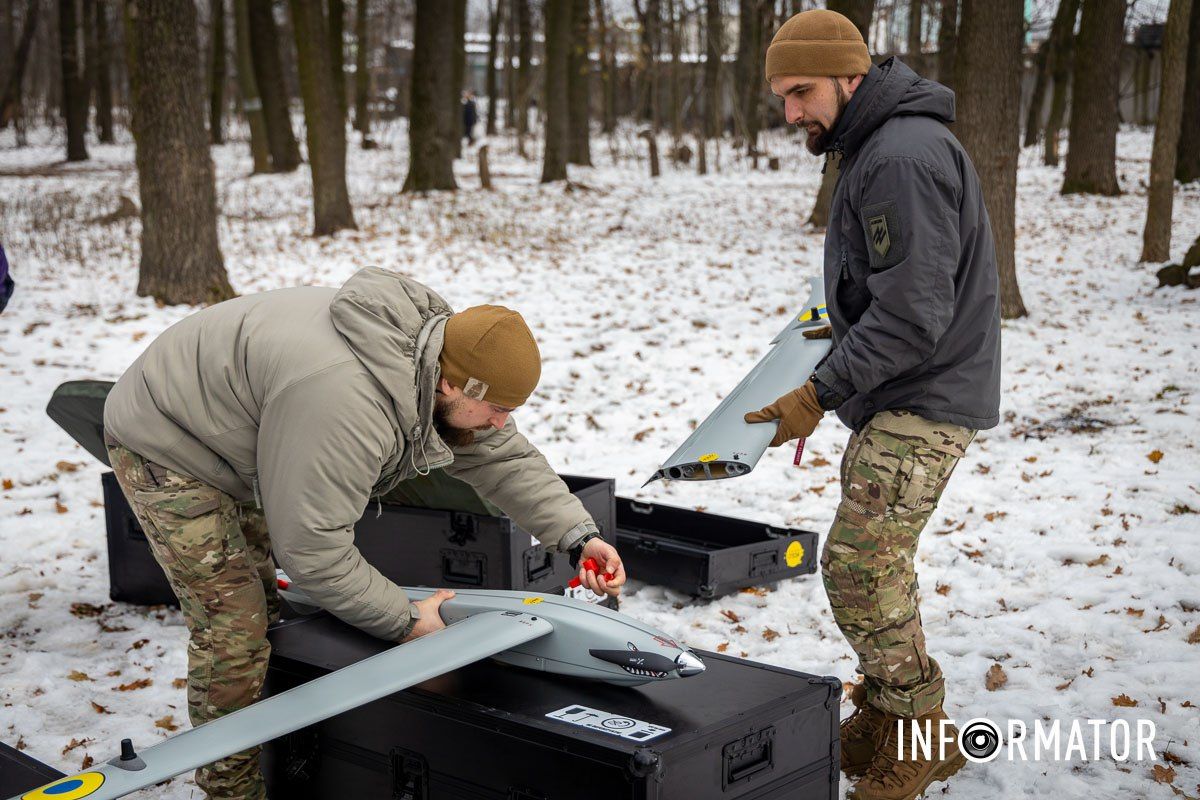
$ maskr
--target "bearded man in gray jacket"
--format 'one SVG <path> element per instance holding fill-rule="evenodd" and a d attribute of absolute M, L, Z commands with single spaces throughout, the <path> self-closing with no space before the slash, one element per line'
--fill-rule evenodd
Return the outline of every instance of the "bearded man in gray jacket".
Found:
<path fill-rule="evenodd" d="M 268 666 L 267 626 L 279 616 L 273 557 L 299 588 L 336 616 L 380 638 L 401 642 L 444 627 L 438 611 L 450 591 L 411 604 L 404 591 L 367 563 L 355 547 L 353 528 L 371 498 L 381 496 L 405 479 L 439 469 L 465 482 L 552 549 L 595 560 L 601 572 L 580 572 L 586 587 L 615 596 L 626 577 L 616 550 L 599 537 L 594 521 L 538 451 L 517 430 L 510 414 L 532 394 L 540 376 L 540 353 L 521 315 L 499 306 L 478 306 L 456 314 L 433 290 L 396 273 L 368 267 L 337 289 L 305 287 L 272 291 L 223 302 L 185 318 L 158 337 L 116 383 L 105 405 L 105 439 L 117 478 L 180 602 L 189 631 L 188 715 L 194 726 L 244 707 L 258 698 Z M 211 798 L 257 800 L 266 797 L 255 748 L 196 770 L 197 783 Z"/>
<path fill-rule="evenodd" d="M 918 540 L 957 465 L 978 430 L 997 425 L 1000 388 L 999 293 L 993 239 L 978 177 L 967 153 L 946 125 L 954 120 L 954 93 L 919 76 L 896 58 L 874 66 L 861 34 L 849 19 L 833 11 L 811 9 L 783 23 L 768 49 L 765 73 L 774 94 L 782 98 L 787 122 L 803 129 L 811 153 L 824 154 L 839 168 L 825 241 L 824 278 L 833 349 L 806 384 L 745 419 L 753 423 L 779 422 L 773 445 L 810 435 L 826 411 L 831 410 L 853 431 L 841 465 L 842 498 L 821 557 L 823 579 L 834 618 L 859 659 L 863 680 L 849 693 L 857 710 L 841 727 L 841 764 L 845 774 L 858 779 L 849 796 L 861 800 L 912 800 L 936 780 L 948 778 L 965 764 L 952 724 L 945 727 L 945 749 L 936 744 L 943 732 L 945 687 L 941 668 L 927 651 L 919 607 L 914 563 Z M 914 725 L 935 742 L 932 757 L 899 755 L 896 736 L 902 725 L 907 742 Z"/>

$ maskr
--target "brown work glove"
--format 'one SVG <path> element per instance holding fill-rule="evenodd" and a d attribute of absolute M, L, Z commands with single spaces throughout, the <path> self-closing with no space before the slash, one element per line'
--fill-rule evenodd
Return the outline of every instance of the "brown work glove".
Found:
<path fill-rule="evenodd" d="M 769 405 L 756 412 L 745 413 L 744 421 L 748 423 L 763 423 L 778 419 L 779 425 L 775 435 L 769 445 L 773 448 L 798 438 L 807 438 L 812 433 L 824 414 L 824 410 L 820 407 L 812 380 L 804 385 L 778 398 L 775 403 Z"/>

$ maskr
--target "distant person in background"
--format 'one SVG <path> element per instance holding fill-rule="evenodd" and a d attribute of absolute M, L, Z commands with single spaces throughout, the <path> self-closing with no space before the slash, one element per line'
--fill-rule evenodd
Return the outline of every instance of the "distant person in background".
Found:
<path fill-rule="evenodd" d="M 15 284 L 9 273 L 8 264 L 3 247 L 4 246 L 0 245 L 0 313 L 4 310 L 13 293 Z"/>
<path fill-rule="evenodd" d="M 476 101 L 472 92 L 466 90 L 463 94 L 462 106 L 463 118 L 463 134 L 467 141 L 468 145 L 474 145 L 474 128 L 478 120 L 478 111 Z"/>

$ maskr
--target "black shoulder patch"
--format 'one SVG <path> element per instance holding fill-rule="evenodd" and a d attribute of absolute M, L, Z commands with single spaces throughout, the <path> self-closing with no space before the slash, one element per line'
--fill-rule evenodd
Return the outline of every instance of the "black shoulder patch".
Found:
<path fill-rule="evenodd" d="M 862 207 L 861 216 L 871 270 L 881 270 L 893 266 L 905 258 L 906 254 L 900 224 L 899 210 L 894 200 Z"/>

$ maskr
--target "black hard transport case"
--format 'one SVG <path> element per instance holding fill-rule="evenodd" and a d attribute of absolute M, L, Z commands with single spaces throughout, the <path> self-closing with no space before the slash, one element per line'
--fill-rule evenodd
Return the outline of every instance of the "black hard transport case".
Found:
<path fill-rule="evenodd" d="M 653 504 L 616 497 L 616 542 L 630 575 L 637 580 L 707 599 L 722 596 L 746 588 L 815 572 L 818 561 L 818 535 L 813 532 L 775 527 L 756 522 L 670 506 Z"/>
<path fill-rule="evenodd" d="M 10 797 L 19 795 L 63 777 L 63 773 L 7 745 L 0 743 L 0 797 Z"/>
<path fill-rule="evenodd" d="M 702 675 L 630 688 L 543 674 L 484 660 L 267 743 L 263 761 L 270 796 L 307 800 L 353 797 L 411 800 L 756 800 L 837 798 L 839 774 L 838 718 L 841 683 L 835 678 L 814 676 L 707 652 L 698 652 L 708 668 Z M 276 694 L 391 647 L 323 614 L 282 622 L 270 631 L 272 650 L 266 693 Z M 643 742 L 547 717 L 578 706 L 607 714 L 618 730 L 637 720 L 671 729 Z"/>
<path fill-rule="evenodd" d="M 366 559 L 390 579 L 400 584 L 461 588 L 505 589 L 560 593 L 575 573 L 566 554 L 547 550 L 507 516 L 404 506 L 384 502 L 381 507 L 372 502 L 355 527 L 355 544 Z M 178 604 L 113 473 L 102 475 L 109 560 L 110 596 L 113 600 L 138 604 Z M 566 475 L 562 478 L 587 509 L 605 538 L 614 540 L 614 482 L 610 479 Z"/>

